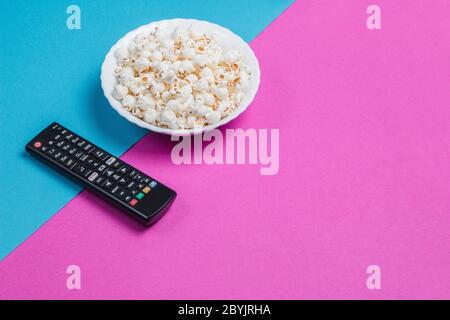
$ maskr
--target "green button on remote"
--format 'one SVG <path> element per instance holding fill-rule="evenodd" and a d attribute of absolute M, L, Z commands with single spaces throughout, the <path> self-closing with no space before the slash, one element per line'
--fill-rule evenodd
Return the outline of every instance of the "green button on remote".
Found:
<path fill-rule="evenodd" d="M 141 192 L 137 194 L 136 197 L 136 198 L 140 200 L 141 199 L 144 197 L 144 193 Z"/>

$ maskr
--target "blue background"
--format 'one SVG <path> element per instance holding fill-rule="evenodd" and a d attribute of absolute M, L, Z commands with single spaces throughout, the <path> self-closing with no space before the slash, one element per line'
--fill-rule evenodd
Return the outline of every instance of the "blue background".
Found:
<path fill-rule="evenodd" d="M 0 44 L 0 81 L 1 113 L 0 124 L 2 143 L 0 163 L 1 190 L 0 195 L 0 260 L 2 259 L 60 209 L 80 191 L 80 187 L 29 156 L 24 150 L 24 145 L 42 129 L 53 121 L 59 122 L 114 154 L 120 155 L 141 138 L 146 132 L 123 119 L 108 105 L 100 87 L 100 67 L 104 57 L 112 45 L 127 32 L 141 25 L 157 20 L 176 17 L 208 20 L 229 28 L 247 41 L 251 40 L 291 4 L 294 0 L 271 0 L 147 1 L 95 1 L 79 0 L 75 2 L 59 1 L 2 1 L 0 16 L 1 25 Z M 69 30 L 66 26 L 66 9 L 71 3 L 81 7 L 81 30 Z"/>

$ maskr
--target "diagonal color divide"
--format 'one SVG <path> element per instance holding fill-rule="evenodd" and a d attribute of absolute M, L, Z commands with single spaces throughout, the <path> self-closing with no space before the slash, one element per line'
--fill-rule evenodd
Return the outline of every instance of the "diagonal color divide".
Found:
<path fill-rule="evenodd" d="M 171 0 L 167 1 L 127 1 L 126 5 L 121 1 L 93 1 L 81 0 L 75 2 L 81 9 L 81 30 L 69 30 L 66 26 L 66 7 L 58 1 L 49 1 L 44 4 L 33 1 L 13 1 L 2 7 L 0 18 L 2 22 L 1 43 L 9 45 L 0 48 L 0 88 L 4 109 L 0 122 L 2 138 L 2 156 L 0 164 L 0 173 L 3 188 L 0 194 L 0 260 L 2 259 L 76 195 L 82 189 L 24 153 L 25 143 L 52 121 L 57 121 L 113 153 L 120 155 L 147 132 L 127 122 L 109 107 L 100 89 L 99 80 L 100 65 L 104 56 L 112 45 L 128 31 L 151 21 L 175 17 L 198 18 L 218 23 L 228 27 L 249 42 L 294 1 L 287 0 L 208 1 L 208 6 L 204 0 L 188 1 Z"/>
<path fill-rule="evenodd" d="M 448 34 L 450 27 L 448 1 L 434 1 L 425 5 L 418 1 L 377 1 L 382 9 L 383 29 L 369 32 L 366 27 L 366 6 L 359 1 L 298 1 L 251 43 L 261 63 L 262 75 L 261 88 L 255 101 L 243 115 L 229 124 L 229 128 L 280 128 L 280 170 L 277 176 L 260 176 L 257 166 L 223 165 L 174 166 L 169 160 L 171 145 L 165 136 L 149 134 L 124 155 L 125 160 L 174 187 L 180 195 L 168 214 L 151 229 L 144 229 L 88 192 L 82 193 L 0 264 L 0 298 L 56 298 L 237 299 L 448 298 L 450 256 L 448 251 L 449 233 L 450 150 L 448 73 L 450 45 Z M 66 267 L 73 264 L 81 266 L 82 290 L 66 290 Z M 368 265 L 379 265 L 382 272 L 382 290 L 369 290 L 366 285 Z"/>

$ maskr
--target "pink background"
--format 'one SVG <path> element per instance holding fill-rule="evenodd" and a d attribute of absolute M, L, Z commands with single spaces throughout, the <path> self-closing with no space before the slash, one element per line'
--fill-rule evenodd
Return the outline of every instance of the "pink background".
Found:
<path fill-rule="evenodd" d="M 450 33 L 450 1 L 376 1 L 382 12 L 382 30 L 370 31 L 366 28 L 366 1 L 298 1 L 251 43 L 261 63 L 262 83 L 256 99 L 248 110 L 227 128 L 280 128 L 280 170 L 277 176 L 260 176 L 258 166 L 172 165 L 170 158 L 171 144 L 166 137 L 149 133 L 122 158 L 177 190 L 179 196 L 168 214 L 151 229 L 145 229 L 88 192 L 81 193 L 0 264 L 0 298 L 73 298 L 224 299 L 369 298 L 450 298 L 450 200 Z M 66 267 L 72 264 L 80 265 L 82 272 L 82 289 L 70 291 L 66 287 Z M 365 269 L 371 264 L 378 264 L 382 270 L 381 290 L 367 290 Z"/>

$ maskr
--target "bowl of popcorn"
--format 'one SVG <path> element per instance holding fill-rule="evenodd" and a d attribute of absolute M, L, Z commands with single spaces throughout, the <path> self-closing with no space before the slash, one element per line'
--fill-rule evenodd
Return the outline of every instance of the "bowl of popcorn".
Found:
<path fill-rule="evenodd" d="M 154 22 L 140 27 L 128 33 L 114 45 L 106 56 L 101 71 L 101 82 L 104 93 L 111 106 L 122 116 L 136 125 L 159 133 L 179 135 L 196 134 L 211 130 L 229 122 L 241 114 L 249 105 L 255 97 L 260 81 L 260 73 L 258 61 L 248 44 L 238 36 L 225 28 L 213 23 L 191 19 L 172 19 Z"/>

